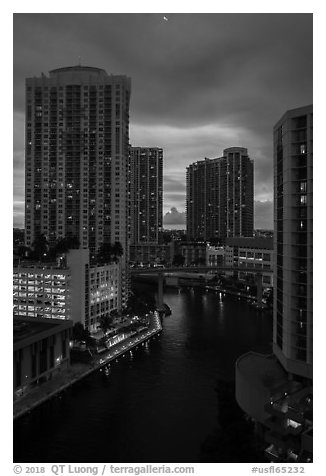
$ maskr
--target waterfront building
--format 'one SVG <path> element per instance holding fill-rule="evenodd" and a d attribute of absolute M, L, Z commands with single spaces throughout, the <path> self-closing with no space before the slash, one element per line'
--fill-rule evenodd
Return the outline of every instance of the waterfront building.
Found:
<path fill-rule="evenodd" d="M 260 425 L 267 444 L 265 455 L 272 461 L 286 461 L 311 462 L 313 449 L 313 424 L 312 407 L 313 403 L 312 382 L 312 274 L 313 264 L 312 243 L 313 155 L 313 106 L 308 106 L 287 111 L 274 126 L 274 282 L 273 355 L 265 356 L 250 352 L 240 357 L 236 363 L 236 399 L 241 408 Z"/>
<path fill-rule="evenodd" d="M 121 263 L 113 263 L 101 265 L 97 264 L 90 264 L 89 250 L 70 250 L 65 259 L 56 263 L 36 263 L 22 262 L 14 265 L 14 303 L 13 312 L 15 316 L 34 318 L 61 319 L 71 319 L 74 323 L 79 322 L 92 333 L 97 331 L 101 317 L 121 308 L 121 294 L 120 287 Z"/>
<path fill-rule="evenodd" d="M 121 290 L 126 288 L 127 279 L 126 268 L 128 249 L 128 186 L 129 110 L 131 83 L 130 78 L 120 75 L 109 75 L 103 69 L 79 65 L 55 69 L 49 72 L 49 76 L 44 75 L 26 79 L 25 170 L 25 244 L 30 247 L 40 235 L 44 235 L 52 247 L 58 239 L 66 237 L 75 237 L 79 240 L 81 249 L 90 249 L 91 256 L 95 255 L 102 244 L 120 242 L 124 251 L 121 261 Z M 121 304 L 125 306 L 127 296 L 121 296 Z"/>
<path fill-rule="evenodd" d="M 67 319 L 71 319 L 70 300 L 70 272 L 68 268 L 60 267 L 54 263 L 52 267 L 38 264 L 21 263 L 13 267 L 13 312 L 14 316 L 22 316 L 38 318 Z"/>
<path fill-rule="evenodd" d="M 184 256 L 184 266 L 196 265 L 200 265 L 205 266 L 206 264 L 206 257 L 207 243 L 202 241 L 203 242 L 189 241 L 174 241 L 174 256 L 179 255 Z"/>
<path fill-rule="evenodd" d="M 131 179 L 130 190 L 131 222 L 131 244 L 146 243 L 160 243 L 162 235 L 163 203 L 163 149 L 156 147 L 130 147 L 130 175 Z"/>
<path fill-rule="evenodd" d="M 121 282 L 121 262 L 115 262 L 104 264 L 94 264 L 90 263 L 89 254 L 89 250 L 70 250 L 67 256 L 67 264 L 71 270 L 72 285 L 71 288 L 71 310 L 73 321 L 80 320 L 86 329 L 93 333 L 97 333 L 101 317 L 106 316 L 114 311 L 121 310 L 121 304 L 120 300 L 124 290 L 120 290 Z"/>
<path fill-rule="evenodd" d="M 225 266 L 225 247 L 217 246 L 213 246 L 208 243 L 206 249 L 206 265 L 209 266 Z"/>
<path fill-rule="evenodd" d="M 225 256 L 226 254 L 226 266 L 232 266 L 242 268 L 255 268 L 258 272 L 262 273 L 262 283 L 264 287 L 273 287 L 273 239 L 261 237 L 260 238 L 238 237 L 226 239 Z M 239 275 L 240 279 L 250 275 L 254 278 L 256 273 L 246 273 L 240 271 Z"/>
<path fill-rule="evenodd" d="M 68 368 L 70 364 L 70 342 L 72 338 L 72 330 L 73 322 L 69 320 L 64 320 L 23 317 L 15 316 L 13 322 L 13 381 L 14 399 L 15 399 L 27 393 L 36 385 L 50 379 L 55 375 L 64 369 Z"/>
<path fill-rule="evenodd" d="M 240 147 L 232 147 L 224 150 L 222 158 L 206 159 L 189 165 L 186 176 L 187 184 L 187 199 L 186 203 L 187 215 L 187 236 L 189 240 L 204 240 L 224 244 L 226 238 L 236 236 L 253 236 L 253 162 L 248 155 L 247 149 Z"/>
<path fill-rule="evenodd" d="M 313 113 L 312 106 L 287 111 L 274 127 L 274 225 L 275 273 L 274 324 L 273 351 L 283 366 L 290 374 L 312 379 L 312 356 L 313 350 L 312 337 L 313 261 Z"/>
<path fill-rule="evenodd" d="M 173 260 L 174 254 L 174 241 L 167 244 L 149 243 L 143 243 L 139 243 L 130 245 L 130 263 L 135 264 L 149 265 L 149 264 L 153 265 L 158 264 L 171 265 Z"/>

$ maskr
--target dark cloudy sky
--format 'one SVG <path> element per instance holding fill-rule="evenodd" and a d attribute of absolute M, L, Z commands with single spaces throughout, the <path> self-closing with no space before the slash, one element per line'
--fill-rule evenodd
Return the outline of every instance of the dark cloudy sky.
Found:
<path fill-rule="evenodd" d="M 185 199 L 185 171 L 188 164 L 206 157 L 220 157 L 224 148 L 235 146 L 247 147 L 255 166 L 255 228 L 272 228 L 272 127 L 286 110 L 312 103 L 312 14 L 164 14 L 169 20 L 164 20 L 162 14 L 14 14 L 14 226 L 23 226 L 24 202 L 24 77 L 37 76 L 54 68 L 77 64 L 81 56 L 81 64 L 103 68 L 110 74 L 126 74 L 132 78 L 132 93 L 130 117 L 130 139 L 133 146 L 156 146 L 164 148 L 164 213 L 168 213 L 165 221 L 175 223 L 184 221 Z"/>

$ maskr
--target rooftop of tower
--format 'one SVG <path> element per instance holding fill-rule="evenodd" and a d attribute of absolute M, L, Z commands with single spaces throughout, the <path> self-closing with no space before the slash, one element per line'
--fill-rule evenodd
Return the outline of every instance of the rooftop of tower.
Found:
<path fill-rule="evenodd" d="M 117 74 L 108 74 L 105 69 L 78 64 L 78 65 L 62 67 L 50 70 L 48 76 L 43 73 L 38 77 L 26 78 L 26 83 L 30 86 L 42 86 L 49 84 L 56 86 L 60 85 L 65 86 L 65 85 L 96 84 L 118 83 L 123 82 L 126 88 L 130 90 L 131 88 L 131 79 L 125 75 Z"/>
<path fill-rule="evenodd" d="M 94 73 L 97 72 L 99 73 L 100 71 L 105 72 L 106 72 L 104 69 L 100 68 L 96 68 L 93 66 L 83 66 L 80 64 L 75 65 L 77 66 L 66 66 L 63 68 L 50 69 L 52 70 L 48 72 L 51 73 L 62 73 L 74 71 L 93 71 Z"/>
<path fill-rule="evenodd" d="M 106 75 L 106 71 L 103 69 L 95 67 L 79 65 L 75 65 L 77 66 L 71 66 L 54 69 L 49 71 L 50 75 L 59 73 L 63 73 L 68 72 L 68 73 L 73 72 L 86 72 L 101 73 L 105 73 Z"/>
<path fill-rule="evenodd" d="M 247 154 L 248 152 L 247 148 L 235 146 L 234 146 L 232 147 L 231 147 L 224 149 L 223 154 L 235 152 L 242 152 L 243 154 Z"/>
<path fill-rule="evenodd" d="M 313 113 L 313 104 L 309 104 L 311 105 L 307 105 L 300 107 L 299 107 L 292 109 L 287 110 L 281 117 L 274 126 L 274 130 L 275 132 L 285 120 L 290 119 L 301 116 L 308 115 Z"/>

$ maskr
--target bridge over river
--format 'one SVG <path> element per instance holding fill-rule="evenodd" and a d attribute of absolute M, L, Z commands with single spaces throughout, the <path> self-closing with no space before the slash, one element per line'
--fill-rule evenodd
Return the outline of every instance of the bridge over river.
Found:
<path fill-rule="evenodd" d="M 222 272 L 226 271 L 250 273 L 255 275 L 255 282 L 257 286 L 256 304 L 258 308 L 262 308 L 262 292 L 263 288 L 262 283 L 262 277 L 263 275 L 261 270 L 256 268 L 233 267 L 219 266 L 193 266 L 191 267 L 185 267 L 145 268 L 130 268 L 130 274 L 135 276 L 140 275 L 156 275 L 158 278 L 158 291 L 157 308 L 160 312 L 164 310 L 163 301 L 163 294 L 164 276 L 173 273 L 206 273 L 210 271 Z M 273 274 L 273 270 L 264 270 L 264 274 Z"/>

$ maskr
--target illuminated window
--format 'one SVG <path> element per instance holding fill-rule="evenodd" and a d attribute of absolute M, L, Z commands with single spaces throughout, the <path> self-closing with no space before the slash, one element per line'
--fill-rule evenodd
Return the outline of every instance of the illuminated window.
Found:
<path fill-rule="evenodd" d="M 299 423 L 291 419 L 287 419 L 287 426 L 294 428 L 296 428 L 301 427 L 301 423 Z"/>

